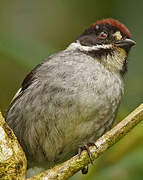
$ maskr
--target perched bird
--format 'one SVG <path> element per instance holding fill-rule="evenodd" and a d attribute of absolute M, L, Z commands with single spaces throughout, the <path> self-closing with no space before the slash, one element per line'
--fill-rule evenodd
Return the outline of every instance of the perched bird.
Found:
<path fill-rule="evenodd" d="M 94 142 L 102 135 L 111 128 L 117 113 L 121 100 L 124 89 L 124 76 L 127 70 L 127 59 L 130 48 L 136 43 L 131 39 L 131 35 L 128 29 L 118 21 L 111 18 L 100 20 L 93 24 L 87 29 L 72 43 L 63 51 L 52 55 L 34 68 L 25 78 L 20 89 L 14 97 L 5 116 L 6 121 L 13 130 L 25 152 L 28 160 L 28 167 L 31 169 L 35 167 L 40 171 L 41 171 L 67 159 L 78 153 L 78 149 L 84 147 L 88 148 L 89 145 Z"/>

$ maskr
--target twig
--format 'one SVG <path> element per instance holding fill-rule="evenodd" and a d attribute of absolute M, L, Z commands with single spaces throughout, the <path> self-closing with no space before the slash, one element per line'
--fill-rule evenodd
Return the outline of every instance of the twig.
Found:
<path fill-rule="evenodd" d="M 114 144 L 116 143 L 124 136 L 135 126 L 142 120 L 143 120 L 143 104 L 142 104 L 131 113 L 123 120 L 113 128 L 96 141 L 96 147 L 91 145 L 90 150 L 91 151 L 93 160 L 94 160 L 97 158 L 110 147 Z M 77 155 L 73 157 L 69 160 L 44 172 L 39 174 L 36 176 L 30 178 L 27 180 L 65 180 L 72 176 L 77 172 L 83 168 L 83 167 L 87 166 L 90 162 L 88 155 L 86 151 L 83 151 L 79 160 L 79 156 Z"/>

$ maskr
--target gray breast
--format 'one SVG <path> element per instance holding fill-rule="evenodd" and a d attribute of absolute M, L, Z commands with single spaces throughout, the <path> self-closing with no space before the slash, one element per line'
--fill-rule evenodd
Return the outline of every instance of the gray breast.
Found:
<path fill-rule="evenodd" d="M 48 102 L 46 109 L 44 112 L 46 114 L 45 120 L 50 128 L 47 134 L 47 138 L 45 139 L 44 148 L 46 152 L 47 156 L 51 160 L 66 158 L 77 152 L 78 146 L 82 145 L 91 141 L 95 141 L 99 137 L 106 131 L 111 127 L 117 111 L 120 101 L 123 89 L 122 79 L 121 81 L 120 75 L 112 73 L 105 69 L 99 62 L 92 58 L 84 55 L 79 53 L 75 53 L 73 57 L 67 59 L 68 55 L 59 58 L 52 62 L 55 69 L 52 69 L 51 75 L 54 71 L 54 77 L 49 75 L 47 82 L 47 88 L 43 87 L 47 89 L 45 96 L 41 97 L 43 102 Z M 49 102 L 50 92 L 55 92 Z M 44 98 L 47 94 L 47 100 Z M 47 149 L 50 145 L 50 150 Z M 59 66 L 59 60 L 61 64 Z"/>
<path fill-rule="evenodd" d="M 103 67 L 97 60 L 78 52 L 71 55 L 68 51 L 51 57 L 51 61 L 45 61 L 37 71 L 35 80 L 32 84 L 14 104 L 9 111 L 7 115 L 7 121 L 16 134 L 26 153 L 29 159 L 33 161 L 46 162 L 49 164 L 53 164 L 59 161 L 62 161 L 70 157 L 77 152 L 78 147 L 84 144 L 95 140 L 111 127 L 117 111 L 123 89 L 123 84 L 120 75 L 110 72 Z"/>

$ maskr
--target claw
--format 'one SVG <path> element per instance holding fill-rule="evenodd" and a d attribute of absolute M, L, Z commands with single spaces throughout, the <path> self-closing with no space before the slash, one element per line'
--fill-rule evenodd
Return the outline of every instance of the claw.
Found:
<path fill-rule="evenodd" d="M 81 171 L 82 171 L 82 174 L 87 174 L 88 172 L 88 166 L 84 167 Z"/>
<path fill-rule="evenodd" d="M 78 152 L 79 157 L 80 159 L 81 153 L 84 149 L 85 150 L 87 151 L 91 164 L 93 164 L 92 154 L 89 149 L 89 146 L 96 146 L 97 149 L 97 147 L 95 143 L 88 143 L 88 144 L 81 147 L 79 147 Z M 83 171 L 84 171 L 84 170 L 83 169 Z"/>

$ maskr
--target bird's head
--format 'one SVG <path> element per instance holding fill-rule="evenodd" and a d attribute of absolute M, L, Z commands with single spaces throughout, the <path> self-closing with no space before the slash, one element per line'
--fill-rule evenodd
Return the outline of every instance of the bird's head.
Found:
<path fill-rule="evenodd" d="M 136 44 L 131 38 L 131 34 L 127 28 L 117 20 L 110 18 L 106 19 L 100 20 L 93 24 L 80 35 L 75 42 L 78 49 L 84 53 L 93 57 L 94 57 L 108 69 L 111 71 L 119 72 L 123 75 L 127 70 L 127 57 L 131 47 Z"/>

